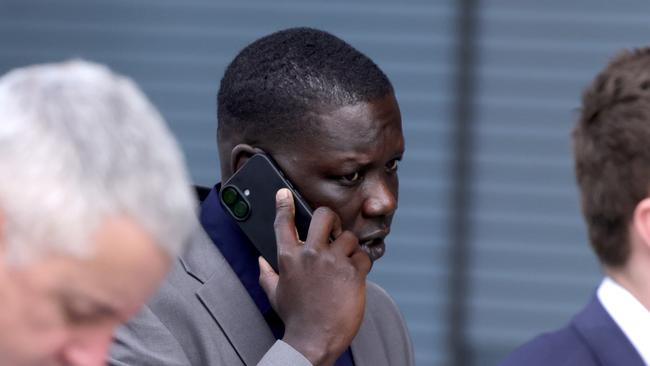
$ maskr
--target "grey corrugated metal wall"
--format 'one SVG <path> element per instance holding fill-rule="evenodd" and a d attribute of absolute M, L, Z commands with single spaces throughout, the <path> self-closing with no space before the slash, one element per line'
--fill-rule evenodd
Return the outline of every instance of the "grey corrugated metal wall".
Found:
<path fill-rule="evenodd" d="M 414 0 L 400 3 L 388 0 L 328 1 L 114 0 L 0 1 L 0 72 L 31 63 L 66 59 L 77 56 L 105 63 L 134 78 L 162 111 L 185 150 L 192 175 L 197 183 L 211 185 L 219 178 L 215 144 L 215 93 L 225 65 L 242 46 L 262 35 L 289 26 L 306 25 L 332 31 L 368 54 L 385 70 L 394 83 L 402 109 L 408 152 L 400 172 L 401 181 L 400 206 L 386 258 L 376 265 L 371 276 L 394 296 L 406 317 L 414 339 L 418 365 L 447 365 L 453 363 L 446 338 L 448 333 L 450 220 L 453 155 L 453 122 L 456 18 L 461 2 Z M 621 47 L 648 42 L 648 2 L 564 1 L 509 1 L 484 1 L 479 8 L 477 82 L 474 127 L 469 133 L 475 142 L 470 161 L 470 216 L 466 224 L 470 234 L 468 286 L 464 312 L 467 316 L 466 338 L 477 365 L 490 365 L 523 340 L 540 331 L 561 324 L 585 301 L 600 276 L 585 240 L 572 177 L 568 135 L 581 88 L 612 53 Z"/>
<path fill-rule="evenodd" d="M 595 257 L 589 249 L 574 182 L 570 135 L 580 104 L 581 91 L 615 52 L 624 47 L 640 46 L 650 43 L 650 3 L 646 1 L 573 0 L 561 1 L 508 0 L 482 2 L 479 13 L 478 52 L 475 146 L 473 157 L 472 214 L 470 225 L 472 229 L 468 336 L 472 345 L 477 365 L 492 365 L 515 345 L 543 330 L 558 328 L 586 303 L 599 282 L 600 274 Z"/>

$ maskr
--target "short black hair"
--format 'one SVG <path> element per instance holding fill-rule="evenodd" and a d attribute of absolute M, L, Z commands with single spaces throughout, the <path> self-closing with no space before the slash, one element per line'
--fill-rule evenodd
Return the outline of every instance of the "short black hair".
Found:
<path fill-rule="evenodd" d="M 278 31 L 255 41 L 243 49 L 228 66 L 221 81 L 218 97 L 218 133 L 221 138 L 235 133 L 243 139 L 269 142 L 276 141 L 285 141 L 297 132 L 306 133 L 310 128 L 309 112 L 375 100 L 393 93 L 392 85 L 382 70 L 368 57 L 341 39 L 327 32 L 310 28 L 301 27 Z"/>

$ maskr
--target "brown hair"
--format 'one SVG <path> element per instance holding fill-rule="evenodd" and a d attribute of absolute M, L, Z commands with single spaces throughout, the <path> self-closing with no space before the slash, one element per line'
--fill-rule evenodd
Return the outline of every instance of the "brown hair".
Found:
<path fill-rule="evenodd" d="M 630 250 L 628 233 L 630 221 L 637 204 L 648 195 L 650 184 L 650 47 L 631 51 L 623 51 L 599 74 L 583 94 L 581 115 L 573 133 L 576 179 L 581 192 L 582 209 L 587 225 L 591 244 L 602 263 L 611 267 L 621 266 L 626 263 Z"/>

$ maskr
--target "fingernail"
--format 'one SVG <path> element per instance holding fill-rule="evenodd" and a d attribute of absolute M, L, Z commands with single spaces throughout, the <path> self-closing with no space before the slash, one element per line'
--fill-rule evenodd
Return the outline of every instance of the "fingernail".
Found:
<path fill-rule="evenodd" d="M 282 188 L 277 192 L 276 199 L 283 201 L 289 199 L 289 193 L 288 189 L 284 188 Z"/>

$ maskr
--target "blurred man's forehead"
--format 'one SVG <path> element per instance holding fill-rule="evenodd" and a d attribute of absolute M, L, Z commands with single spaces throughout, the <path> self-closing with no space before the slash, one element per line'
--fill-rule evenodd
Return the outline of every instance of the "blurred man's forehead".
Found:
<path fill-rule="evenodd" d="M 169 256 L 154 243 L 150 235 L 133 220 L 120 218 L 105 220 L 91 236 L 88 252 L 80 256 L 65 254 L 53 254 L 29 265 L 35 275 L 47 280 L 46 285 L 59 301 L 66 306 L 65 310 L 87 318 L 113 318 L 125 321 L 145 300 L 147 295 L 153 291 L 166 272 L 170 261 Z"/>

